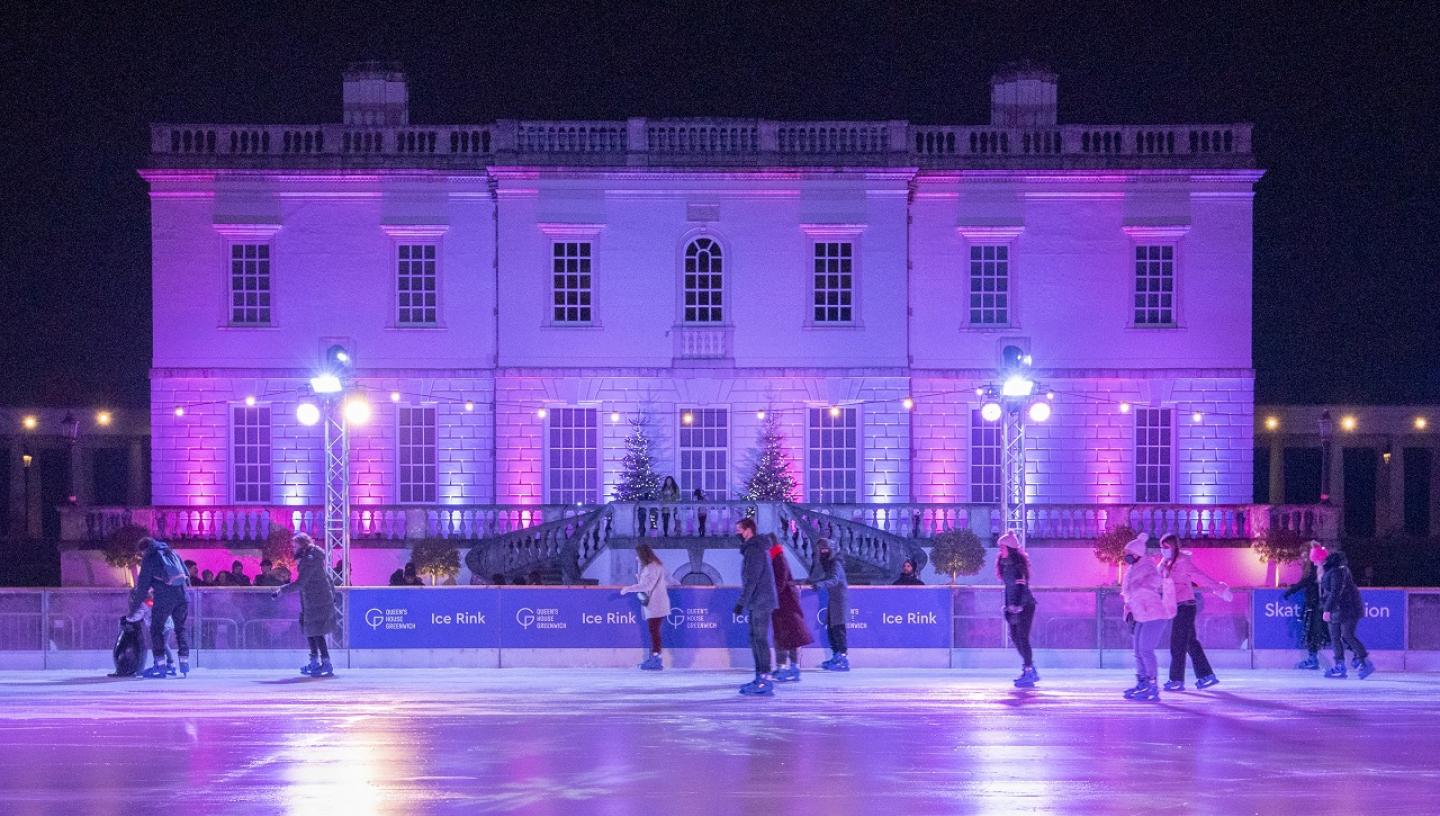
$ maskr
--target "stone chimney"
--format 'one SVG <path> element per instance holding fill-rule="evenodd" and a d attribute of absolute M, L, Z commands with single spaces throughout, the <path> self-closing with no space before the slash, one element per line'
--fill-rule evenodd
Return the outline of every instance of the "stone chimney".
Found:
<path fill-rule="evenodd" d="M 1057 75 L 1048 69 L 1033 63 L 1022 62 L 1004 66 L 992 76 L 992 102 L 991 125 L 997 127 L 1016 128 L 1049 127 L 1057 124 Z"/>
<path fill-rule="evenodd" d="M 348 125 L 403 126 L 408 124 L 408 85 L 401 66 L 397 63 L 371 61 L 352 63 L 343 74 L 343 122 Z"/>

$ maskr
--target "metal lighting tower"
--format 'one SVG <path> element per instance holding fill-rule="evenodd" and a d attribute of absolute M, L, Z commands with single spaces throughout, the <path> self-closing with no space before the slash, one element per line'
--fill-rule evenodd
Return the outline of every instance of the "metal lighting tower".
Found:
<path fill-rule="evenodd" d="M 1052 414 L 1050 403 L 1054 392 L 1040 391 L 1029 373 L 1031 358 L 1017 347 L 1009 346 L 1004 351 L 1005 363 L 1000 372 L 1002 383 L 979 388 L 979 394 L 985 398 L 981 411 L 982 418 L 989 422 L 1003 422 L 1002 431 L 1001 504 L 1003 530 L 1013 531 L 1024 546 L 1027 536 L 1027 494 L 1026 421 L 1046 422 Z"/>
<path fill-rule="evenodd" d="M 337 548 L 342 554 L 342 568 L 346 575 L 350 575 L 350 503 L 349 428 L 351 424 L 363 424 L 369 417 L 370 407 L 361 394 L 345 395 L 354 385 L 351 373 L 353 358 L 343 346 L 335 345 L 327 350 L 325 368 L 310 380 L 311 391 L 319 398 L 320 408 L 310 402 L 302 402 L 297 409 L 297 417 L 303 425 L 313 425 L 323 421 L 324 442 L 324 492 L 323 531 L 327 565 L 331 563 Z"/>

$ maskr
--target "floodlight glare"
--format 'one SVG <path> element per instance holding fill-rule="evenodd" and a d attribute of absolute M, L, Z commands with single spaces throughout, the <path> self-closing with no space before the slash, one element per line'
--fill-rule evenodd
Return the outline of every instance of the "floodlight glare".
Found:
<path fill-rule="evenodd" d="M 907 397 L 902 400 L 902 407 L 906 410 L 913 410 L 915 406 L 915 401 L 911 397 Z"/>
<path fill-rule="evenodd" d="M 371 414 L 371 407 L 367 400 L 360 397 L 352 397 L 344 403 L 344 417 L 349 424 L 362 425 L 369 421 Z"/>
<path fill-rule="evenodd" d="M 468 412 L 473 412 L 475 408 L 475 403 L 472 401 L 466 401 L 464 404 L 464 410 Z"/>
<path fill-rule="evenodd" d="M 303 425 L 308 426 L 312 426 L 318 423 L 321 416 L 319 408 L 314 403 L 302 402 L 297 407 L 296 412 L 297 420 Z"/>
<path fill-rule="evenodd" d="M 399 402 L 401 398 L 401 394 L 397 391 L 390 393 L 390 400 L 393 402 Z"/>
<path fill-rule="evenodd" d="M 988 422 L 995 422 L 1002 416 L 1003 410 L 999 403 L 991 401 L 985 403 L 981 409 L 981 415 L 984 420 Z"/>
<path fill-rule="evenodd" d="M 339 393 L 342 389 L 342 384 L 339 378 L 333 374 L 325 373 L 311 378 L 310 383 L 312 390 L 318 394 L 330 394 Z"/>
<path fill-rule="evenodd" d="M 1052 410 L 1050 404 L 1042 401 L 1033 403 L 1029 409 L 1029 417 L 1033 422 L 1042 423 L 1048 420 L 1052 414 Z"/>
<path fill-rule="evenodd" d="M 1013 375 L 1006 380 L 1002 386 L 1002 395 L 1008 397 L 1023 397 L 1030 396 L 1033 391 L 1035 386 L 1034 382 L 1020 375 Z"/>
<path fill-rule="evenodd" d="M 1127 402 L 1121 402 L 1119 405 L 1119 411 L 1122 413 L 1129 413 L 1131 409 L 1131 404 Z"/>

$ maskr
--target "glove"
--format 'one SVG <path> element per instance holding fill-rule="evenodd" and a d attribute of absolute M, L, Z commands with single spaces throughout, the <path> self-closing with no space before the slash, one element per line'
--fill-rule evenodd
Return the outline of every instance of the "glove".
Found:
<path fill-rule="evenodd" d="M 1327 623 L 1331 621 L 1331 613 L 1327 611 L 1323 613 L 1323 621 Z"/>
<path fill-rule="evenodd" d="M 1004 608 L 1006 613 L 1011 614 L 1019 615 L 1023 611 L 1024 607 L 1019 605 L 1013 606 L 1007 606 Z"/>
<path fill-rule="evenodd" d="M 733 608 L 733 613 L 737 616 L 743 613 L 743 606 L 737 603 Z"/>

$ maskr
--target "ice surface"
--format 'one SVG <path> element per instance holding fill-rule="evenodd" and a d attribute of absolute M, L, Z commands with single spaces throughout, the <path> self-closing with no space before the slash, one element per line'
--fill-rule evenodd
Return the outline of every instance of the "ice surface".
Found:
<path fill-rule="evenodd" d="M 199 671 L 186 680 L 114 680 L 72 672 L 0 672 L 0 814 L 32 814 L 431 814 L 929 814 L 1103 813 L 1108 814 L 1431 814 L 1440 809 L 1440 675 L 1380 673 L 1368 680 L 1326 681 L 1310 671 L 1230 671 L 1214 690 L 1165 694 L 1159 704 L 1127 702 L 1118 693 L 1133 681 L 1129 672 L 1048 670 L 1034 691 L 1010 688 L 1011 673 L 858 669 L 844 676 L 807 672 L 800 684 L 778 687 L 775 698 L 743 698 L 735 691 L 749 676 L 738 671 L 500 670 L 348 670 L 338 678 L 311 680 L 283 672 Z"/>

